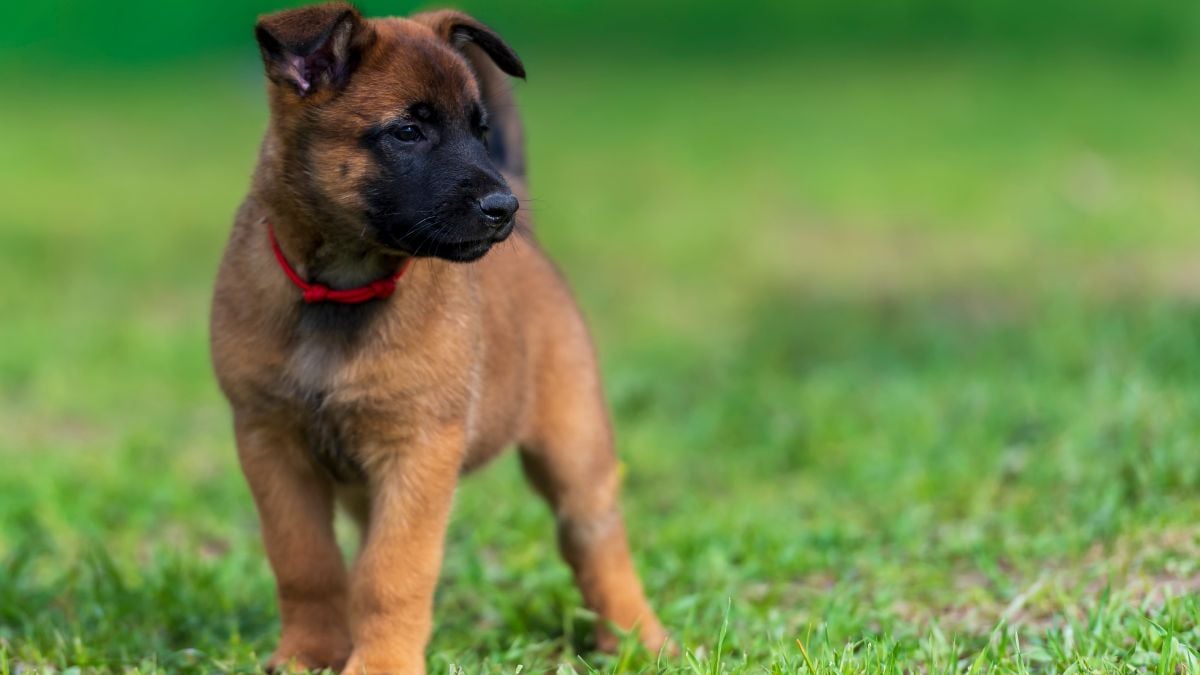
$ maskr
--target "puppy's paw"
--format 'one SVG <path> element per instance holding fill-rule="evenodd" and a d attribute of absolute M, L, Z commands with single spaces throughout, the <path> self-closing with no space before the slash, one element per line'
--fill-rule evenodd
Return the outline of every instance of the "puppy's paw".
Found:
<path fill-rule="evenodd" d="M 634 634 L 638 641 L 649 653 L 657 655 L 661 653 L 667 656 L 678 656 L 680 652 L 677 644 L 671 639 L 670 635 L 657 620 L 652 618 L 650 621 L 641 623 L 628 633 L 615 632 L 611 628 L 602 625 L 597 626 L 596 635 L 597 649 L 602 652 L 613 653 L 619 651 L 624 635 Z"/>
<path fill-rule="evenodd" d="M 274 674 L 316 672 L 327 670 L 338 672 L 347 661 L 349 649 L 336 645 L 320 646 L 314 645 L 306 649 L 285 649 L 281 646 L 268 660 L 265 666 L 266 672 Z"/>
<path fill-rule="evenodd" d="M 656 655 L 661 654 L 667 657 L 676 657 L 680 656 L 681 652 L 679 645 L 662 626 L 656 626 L 655 631 L 648 634 L 644 632 L 640 635 L 640 640 L 645 648 L 651 653 Z"/>
<path fill-rule="evenodd" d="M 415 657 L 408 662 L 385 658 L 376 658 L 368 657 L 360 651 L 355 651 L 339 675 L 425 675 L 426 671 L 423 655 Z"/>

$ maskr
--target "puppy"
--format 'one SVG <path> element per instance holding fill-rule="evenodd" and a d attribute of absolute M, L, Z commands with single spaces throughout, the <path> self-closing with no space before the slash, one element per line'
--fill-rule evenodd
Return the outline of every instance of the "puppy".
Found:
<path fill-rule="evenodd" d="M 615 629 L 634 632 L 651 651 L 662 647 L 667 636 L 648 604 L 633 566 L 617 504 L 618 471 L 591 340 L 566 285 L 534 241 L 526 211 L 518 209 L 526 190 L 522 130 L 506 76 L 525 77 L 520 58 L 496 33 L 466 14 L 443 10 L 403 18 L 365 19 L 349 4 L 325 4 L 263 16 L 255 30 L 268 79 L 270 118 L 248 195 L 238 212 L 219 271 L 211 315 L 212 356 L 218 380 L 232 407 L 238 455 L 258 510 L 268 557 L 276 578 L 283 634 L 267 667 L 335 668 L 345 673 L 422 673 L 445 531 L 457 478 L 515 444 L 530 483 L 547 499 L 557 520 L 559 545 L 589 608 L 598 615 L 598 646 L 612 649 Z M 348 571 L 333 535 L 334 504 L 342 504 L 362 528 L 362 547 Z"/>

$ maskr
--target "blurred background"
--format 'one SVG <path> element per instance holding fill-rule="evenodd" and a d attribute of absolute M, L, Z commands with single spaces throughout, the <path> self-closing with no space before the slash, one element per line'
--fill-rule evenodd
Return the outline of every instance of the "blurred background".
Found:
<path fill-rule="evenodd" d="M 692 658 L 657 668 L 707 672 L 943 666 L 1167 668 L 1196 663 L 1200 544 L 1200 310 L 1200 3 L 1171 0 L 996 0 L 588 1 L 481 0 L 456 4 L 499 30 L 524 58 L 530 78 L 516 85 L 529 134 L 533 208 L 540 238 L 571 279 L 596 333 L 626 469 L 626 508 L 649 595 Z M 0 7 L 0 526 L 0 673 L 65 667 L 178 671 L 249 670 L 274 647 L 276 611 L 251 501 L 236 467 L 227 409 L 208 370 L 207 313 L 212 279 L 233 214 L 247 187 L 266 113 L 253 21 L 285 1 L 93 2 L 62 0 Z M 508 457 L 460 489 L 439 599 L 431 672 L 650 668 L 645 656 L 592 654 L 587 617 L 554 550 L 552 521 Z M 367 15 L 403 14 L 433 5 L 363 0 Z"/>

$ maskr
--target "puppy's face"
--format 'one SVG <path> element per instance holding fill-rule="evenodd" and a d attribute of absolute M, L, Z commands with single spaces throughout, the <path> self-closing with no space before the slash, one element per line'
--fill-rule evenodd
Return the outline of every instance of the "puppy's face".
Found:
<path fill-rule="evenodd" d="M 488 151 L 488 116 L 477 79 L 459 50 L 469 43 L 486 53 L 504 72 L 523 77 L 524 70 L 516 56 L 496 35 L 469 17 L 455 12 L 439 12 L 406 19 L 363 20 L 351 7 L 336 3 L 264 16 L 256 30 L 271 83 L 272 127 L 280 142 L 281 180 L 288 184 L 287 194 L 323 228 L 329 241 L 366 240 L 384 249 L 457 261 L 475 261 L 512 232 L 518 204 Z"/>

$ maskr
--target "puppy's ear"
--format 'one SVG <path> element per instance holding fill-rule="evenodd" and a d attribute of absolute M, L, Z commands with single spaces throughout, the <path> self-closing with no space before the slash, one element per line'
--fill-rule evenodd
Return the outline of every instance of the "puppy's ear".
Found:
<path fill-rule="evenodd" d="M 275 83 L 293 88 L 299 96 L 304 97 L 319 91 L 340 89 L 345 86 L 365 50 L 374 38 L 373 31 L 355 8 L 347 3 L 330 3 L 269 14 L 259 18 L 255 32 L 268 77 Z"/>
<path fill-rule="evenodd" d="M 428 26 L 442 39 L 459 49 L 468 43 L 472 43 L 485 53 L 500 70 L 513 77 L 525 78 L 525 69 L 520 59 L 513 49 L 494 31 L 469 15 L 453 10 L 442 10 L 414 15 L 412 19 Z"/>

